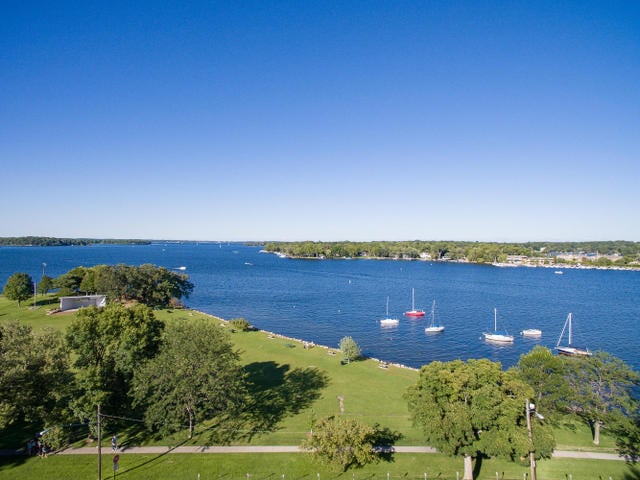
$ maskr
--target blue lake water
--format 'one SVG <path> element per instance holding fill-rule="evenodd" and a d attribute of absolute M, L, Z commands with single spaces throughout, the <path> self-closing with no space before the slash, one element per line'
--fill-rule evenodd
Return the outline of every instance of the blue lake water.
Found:
<path fill-rule="evenodd" d="M 551 268 L 501 268 L 478 265 L 384 260 L 307 260 L 282 258 L 260 252 L 260 248 L 238 244 L 196 243 L 155 243 L 147 246 L 102 245 L 85 247 L 0 247 L 0 281 L 2 286 L 13 272 L 26 272 L 38 281 L 45 267 L 47 275 L 55 277 L 79 265 L 149 263 L 170 268 L 184 267 L 195 287 L 187 306 L 228 319 L 243 317 L 258 328 L 330 346 L 337 346 L 342 337 L 351 335 L 366 355 L 414 367 L 436 360 L 488 358 L 509 367 L 536 345 L 555 346 L 568 313 L 573 312 L 574 343 L 596 350 L 608 351 L 640 371 L 640 271 L 564 270 L 564 275 L 556 275 Z M 493 326 L 493 308 L 498 310 L 498 324 L 516 336 L 514 345 L 498 346 L 482 341 L 480 333 Z M 434 298 L 437 302 L 436 316 L 446 327 L 445 333 L 429 336 L 424 333 Z M 398 327 L 382 328 L 378 322 L 385 314 L 387 295 L 391 315 L 400 319 Z M 424 318 L 411 319 L 402 314 L 411 308 L 411 288 L 415 290 L 415 306 L 428 312 Z M 544 332 L 540 339 L 523 338 L 517 333 L 526 328 L 539 328 Z"/>

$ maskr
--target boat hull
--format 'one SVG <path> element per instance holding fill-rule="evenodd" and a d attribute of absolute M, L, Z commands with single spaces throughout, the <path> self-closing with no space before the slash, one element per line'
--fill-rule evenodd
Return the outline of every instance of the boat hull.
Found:
<path fill-rule="evenodd" d="M 384 319 L 380 320 L 380 325 L 383 326 L 395 326 L 399 324 L 399 320 L 397 319 Z"/>
<path fill-rule="evenodd" d="M 568 346 L 556 346 L 556 350 L 559 354 L 569 356 L 590 356 L 593 354 L 589 350 L 576 347 Z"/>
<path fill-rule="evenodd" d="M 538 329 L 526 329 L 521 332 L 520 332 L 522 336 L 527 337 L 533 338 L 537 338 L 542 336 L 542 331 Z"/>
<path fill-rule="evenodd" d="M 514 341 L 514 337 L 510 335 L 484 333 L 484 339 L 491 342 L 498 343 L 513 343 Z"/>
<path fill-rule="evenodd" d="M 444 331 L 445 327 L 443 326 L 431 326 L 425 328 L 425 333 L 430 334 L 436 333 L 440 333 Z"/>
<path fill-rule="evenodd" d="M 413 310 L 405 312 L 405 316 L 414 317 L 421 317 L 425 316 L 425 312 L 420 310 Z"/>

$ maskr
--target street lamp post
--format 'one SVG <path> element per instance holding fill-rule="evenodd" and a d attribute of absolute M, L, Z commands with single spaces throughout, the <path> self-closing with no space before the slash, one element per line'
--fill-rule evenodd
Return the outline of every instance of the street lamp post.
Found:
<path fill-rule="evenodd" d="M 535 405 L 531 403 L 526 398 L 525 404 L 525 408 L 527 425 L 529 441 L 529 452 L 531 475 L 531 480 L 536 480 L 536 463 L 534 446 L 533 441 L 531 419 L 531 413 L 535 411 Z"/>

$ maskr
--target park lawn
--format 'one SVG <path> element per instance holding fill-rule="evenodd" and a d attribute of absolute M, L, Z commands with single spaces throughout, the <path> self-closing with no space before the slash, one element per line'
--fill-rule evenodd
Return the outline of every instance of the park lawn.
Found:
<path fill-rule="evenodd" d="M 241 362 L 245 365 L 258 365 L 268 371 L 289 374 L 302 369 L 315 369 L 328 376 L 328 382 L 312 405 L 297 414 L 283 418 L 276 431 L 264 433 L 253 438 L 251 443 L 257 445 L 298 445 L 309 431 L 312 418 L 318 419 L 330 415 L 340 414 L 340 401 L 338 397 L 342 397 L 343 415 L 352 416 L 370 424 L 378 423 L 383 428 L 387 428 L 402 435 L 397 445 L 424 445 L 420 430 L 412 426 L 407 407 L 407 403 L 403 396 L 409 386 L 417 382 L 418 374 L 416 370 L 391 365 L 381 369 L 377 361 L 370 359 L 343 364 L 340 352 L 336 349 L 316 345 L 311 348 L 304 348 L 303 342 L 260 331 L 232 332 L 231 339 L 241 354 Z M 200 313 L 175 310 L 171 312 L 164 311 L 157 316 L 168 321 L 198 317 Z M 228 324 L 218 319 L 224 326 Z"/>
<path fill-rule="evenodd" d="M 353 480 L 420 480 L 429 479 L 456 479 L 456 472 L 462 477 L 462 459 L 446 457 L 438 454 L 395 454 L 392 464 L 384 461 L 341 473 L 312 462 L 306 455 L 297 453 L 209 454 L 124 454 L 120 455 L 116 478 L 131 480 L 207 479 L 242 480 L 323 480 L 330 479 Z M 43 459 L 36 457 L 0 458 L 0 478 L 4 480 L 17 480 L 32 478 L 94 480 L 97 476 L 97 457 L 93 455 L 51 455 Z M 554 459 L 538 463 L 538 478 L 546 480 L 589 479 L 640 479 L 640 469 L 619 461 Z M 496 480 L 496 471 L 500 480 L 521 480 L 529 471 L 528 467 L 502 460 L 483 460 L 475 478 L 479 480 Z M 102 479 L 114 478 L 112 454 L 102 456 Z"/>
<path fill-rule="evenodd" d="M 53 294 L 49 294 L 45 296 L 38 295 L 35 309 L 33 299 L 21 303 L 19 308 L 16 301 L 8 300 L 4 295 L 0 295 L 0 322 L 11 321 L 17 320 L 23 323 L 30 325 L 37 331 L 47 328 L 58 329 L 64 331 L 75 317 L 75 312 L 64 313 L 62 314 L 46 315 L 48 311 L 56 309 L 59 305 L 59 301 L 57 296 Z"/>
<path fill-rule="evenodd" d="M 592 439 L 592 432 L 588 425 L 575 420 L 566 423 L 561 426 L 554 429 L 554 434 L 556 441 L 556 449 L 561 450 L 578 450 L 582 451 L 615 452 L 615 439 L 607 434 L 606 428 L 601 429 L 599 446 L 594 445 Z"/>

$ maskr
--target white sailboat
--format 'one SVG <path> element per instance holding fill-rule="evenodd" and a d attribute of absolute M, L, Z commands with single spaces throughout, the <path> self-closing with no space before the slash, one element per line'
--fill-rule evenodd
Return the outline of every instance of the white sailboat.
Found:
<path fill-rule="evenodd" d="M 444 331 L 445 327 L 435 321 L 435 303 L 436 305 L 435 299 L 432 304 L 431 317 L 431 322 L 429 326 L 425 328 L 425 333 L 431 334 L 432 333 L 440 333 Z"/>
<path fill-rule="evenodd" d="M 586 348 L 577 347 L 572 344 L 572 313 L 569 313 L 564 325 L 557 343 L 555 348 L 559 354 L 567 355 L 572 356 L 590 356 L 593 354 Z M 560 345 L 566 329 L 568 325 L 568 344 L 563 346 Z"/>
<path fill-rule="evenodd" d="M 396 318 L 391 318 L 389 315 L 389 297 L 387 297 L 386 308 L 386 314 L 385 318 L 381 319 L 380 322 L 381 326 L 394 326 L 399 324 L 399 320 Z"/>
<path fill-rule="evenodd" d="M 491 342 L 502 343 L 513 343 L 514 337 L 508 334 L 506 330 L 499 332 L 497 329 L 497 310 L 498 309 L 494 308 L 494 328 L 493 332 L 483 332 L 484 339 Z"/>

